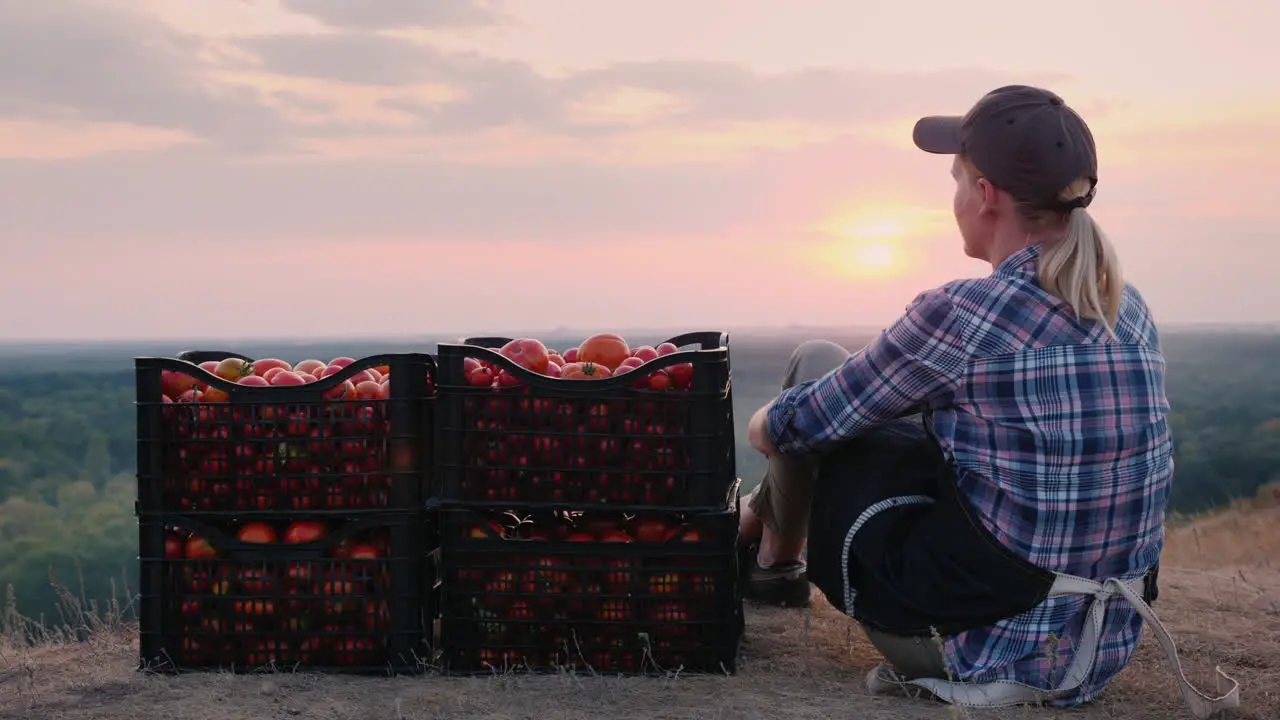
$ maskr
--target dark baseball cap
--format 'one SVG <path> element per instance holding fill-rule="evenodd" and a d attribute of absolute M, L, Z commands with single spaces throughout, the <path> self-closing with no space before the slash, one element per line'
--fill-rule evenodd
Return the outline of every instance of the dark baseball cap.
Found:
<path fill-rule="evenodd" d="M 1009 85 L 986 93 L 964 116 L 928 116 L 916 122 L 912 138 L 919 149 L 936 154 L 964 154 L 988 181 L 1018 200 L 1048 210 L 1066 211 L 1078 206 L 1085 207 L 1092 201 L 1097 181 L 1097 159 L 1094 138 L 1085 121 L 1057 95 L 1045 89 L 1022 85 Z M 1064 203 L 1057 198 L 1060 193 L 1079 177 L 1089 177 L 1093 186 L 1085 197 Z"/>

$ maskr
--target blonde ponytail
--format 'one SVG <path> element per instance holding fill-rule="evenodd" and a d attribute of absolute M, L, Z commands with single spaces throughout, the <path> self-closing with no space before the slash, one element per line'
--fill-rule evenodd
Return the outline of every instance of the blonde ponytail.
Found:
<path fill-rule="evenodd" d="M 1039 257 L 1038 278 L 1045 289 L 1068 304 L 1079 318 L 1088 318 L 1101 322 L 1114 339 L 1124 290 L 1124 281 L 1117 253 L 1105 234 L 1085 208 L 1077 207 L 1068 213 L 1065 232 L 1060 240 L 1046 244 Z M 1059 198 L 1065 202 L 1085 195 L 1091 189 L 1090 181 L 1082 178 L 1067 188 Z"/>

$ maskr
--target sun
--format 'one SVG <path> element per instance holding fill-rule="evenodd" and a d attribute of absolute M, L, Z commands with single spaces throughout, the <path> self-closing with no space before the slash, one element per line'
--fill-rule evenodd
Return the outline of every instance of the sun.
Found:
<path fill-rule="evenodd" d="M 844 276 L 866 279 L 883 279 L 903 274 L 910 266 L 910 241 L 930 235 L 939 223 L 931 211 L 912 206 L 886 204 L 870 205 L 835 215 L 818 226 L 819 233 L 828 239 L 819 249 L 819 259 L 826 268 Z"/>

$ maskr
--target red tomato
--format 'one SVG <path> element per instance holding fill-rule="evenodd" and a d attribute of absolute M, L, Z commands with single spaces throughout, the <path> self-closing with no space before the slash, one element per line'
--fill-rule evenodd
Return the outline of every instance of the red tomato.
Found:
<path fill-rule="evenodd" d="M 330 361 L 329 365 L 344 368 L 354 363 L 356 361 L 352 358 L 343 356 L 334 359 Z"/>
<path fill-rule="evenodd" d="M 194 378 L 180 372 L 166 370 L 162 370 L 161 375 L 162 393 L 170 398 L 178 398 L 184 395 L 188 391 L 197 387 L 198 383 Z"/>
<path fill-rule="evenodd" d="M 327 364 L 317 359 L 312 358 L 301 361 L 294 366 L 293 370 L 298 373 L 315 374 L 322 370 Z"/>
<path fill-rule="evenodd" d="M 255 360 L 251 365 L 253 374 L 265 377 L 268 371 L 277 368 L 288 370 L 293 370 L 292 366 L 287 362 L 283 360 L 275 358 L 266 358 Z"/>
<path fill-rule="evenodd" d="M 638 518 L 633 525 L 633 533 L 636 540 L 640 542 L 653 543 L 664 542 L 669 536 L 672 524 L 661 518 Z"/>
<path fill-rule="evenodd" d="M 193 534 L 187 538 L 184 550 L 185 557 L 188 559 L 209 559 L 218 557 L 216 552 L 211 545 L 205 538 Z"/>
<path fill-rule="evenodd" d="M 622 374 L 640 367 L 645 362 L 634 356 L 623 361 L 615 370 L 615 374 Z"/>
<path fill-rule="evenodd" d="M 672 384 L 676 389 L 683 390 L 687 390 L 691 388 L 694 370 L 693 363 L 682 363 L 669 367 L 666 371 L 671 377 Z"/>
<path fill-rule="evenodd" d="M 324 392 L 323 395 L 327 400 L 334 400 L 353 399 L 356 395 L 357 390 L 350 380 L 346 380 L 338 385 Z"/>
<path fill-rule="evenodd" d="M 353 399 L 377 399 L 380 392 L 382 385 L 374 381 L 366 380 L 354 386 Z"/>
<path fill-rule="evenodd" d="M 318 521 L 313 520 L 309 521 L 299 521 L 291 523 L 286 530 L 284 536 L 284 542 L 292 544 L 313 542 L 324 537 L 326 533 L 326 526 Z"/>
<path fill-rule="evenodd" d="M 577 362 L 579 353 L 579 349 L 575 347 L 566 350 L 562 355 L 565 362 L 563 364 L 565 365 Z"/>
<path fill-rule="evenodd" d="M 599 333 L 588 338 L 579 346 L 577 361 L 582 362 L 593 362 L 604 366 L 612 371 L 631 355 L 631 351 L 625 340 L 621 336 L 610 333 Z"/>
<path fill-rule="evenodd" d="M 660 370 L 648 375 L 648 389 L 658 391 L 664 391 L 670 388 L 671 384 L 671 376 L 665 371 Z"/>
<path fill-rule="evenodd" d="M 549 360 L 549 354 L 544 344 L 536 339 L 528 338 L 513 339 L 504 345 L 498 352 L 503 356 L 520 366 L 540 374 L 545 373 Z"/>
<path fill-rule="evenodd" d="M 678 347 L 669 342 L 664 342 L 657 346 L 656 351 L 659 356 L 663 356 L 678 352 Z"/>
<path fill-rule="evenodd" d="M 561 371 L 561 378 L 568 380 L 588 380 L 603 379 L 612 376 L 610 369 L 602 365 L 589 362 L 573 362 L 564 366 Z"/>
<path fill-rule="evenodd" d="M 643 363 L 656 359 L 659 355 L 657 351 L 653 346 L 647 345 L 643 345 L 633 350 L 632 357 L 638 359 Z"/>
<path fill-rule="evenodd" d="M 299 373 L 292 371 L 284 371 L 282 370 L 267 380 L 274 386 L 296 386 L 305 384 L 306 382 L 303 377 Z"/>
<path fill-rule="evenodd" d="M 383 556 L 379 549 L 370 543 L 362 542 L 351 546 L 348 551 L 347 557 L 351 559 L 377 559 Z"/>
<path fill-rule="evenodd" d="M 469 385 L 477 387 L 488 387 L 493 384 L 494 374 L 490 367 L 480 366 L 466 376 Z"/>
<path fill-rule="evenodd" d="M 266 386 L 270 385 L 269 381 L 264 377 L 256 375 L 248 375 L 243 377 L 239 380 L 238 384 L 249 386 Z"/>
<path fill-rule="evenodd" d="M 184 543 L 180 534 L 173 531 L 166 531 L 165 540 L 165 559 L 181 559 L 184 555 Z"/>
<path fill-rule="evenodd" d="M 246 543 L 275 543 L 278 539 L 274 528 L 266 523 L 256 521 L 247 523 L 240 528 L 237 534 L 237 539 Z"/>

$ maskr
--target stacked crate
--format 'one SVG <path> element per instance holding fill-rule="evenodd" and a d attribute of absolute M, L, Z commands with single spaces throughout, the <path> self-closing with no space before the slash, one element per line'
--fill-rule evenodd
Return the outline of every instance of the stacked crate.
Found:
<path fill-rule="evenodd" d="M 377 672 L 418 670 L 430 653 L 426 637 L 433 610 L 424 550 L 435 539 L 423 507 L 430 476 L 430 429 L 435 369 L 434 358 L 424 354 L 379 355 L 360 359 L 338 372 L 303 386 L 271 386 L 223 380 L 198 364 L 238 356 L 229 353 L 197 353 L 185 359 L 137 358 L 138 496 L 141 578 L 140 656 L 143 667 L 174 670 L 204 668 L 248 670 L 266 666 Z M 352 398 L 347 381 L 372 367 L 390 377 L 385 396 Z"/>
<path fill-rule="evenodd" d="M 724 334 L 696 333 L 670 339 L 680 350 L 613 377 L 587 380 L 560 379 L 530 372 L 497 352 L 507 338 L 481 338 L 438 346 L 439 392 L 436 409 L 432 503 L 439 511 L 441 592 L 439 639 L 442 665 L 447 672 L 580 669 L 601 672 L 733 672 L 742 629 L 736 546 L 738 513 L 729 353 Z M 655 372 L 682 372 L 685 382 L 658 390 L 645 380 Z M 499 384 L 482 380 L 496 373 L 504 378 Z M 471 375 L 482 366 L 480 383 Z"/>

